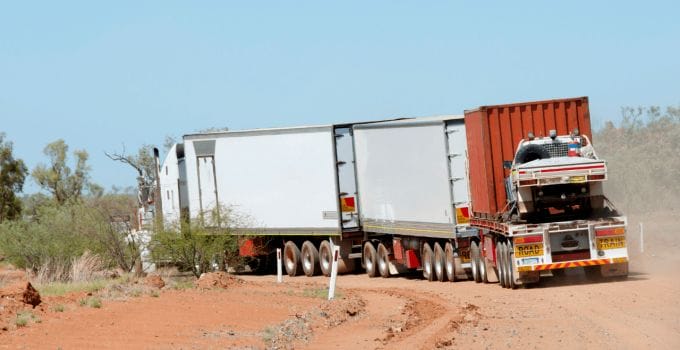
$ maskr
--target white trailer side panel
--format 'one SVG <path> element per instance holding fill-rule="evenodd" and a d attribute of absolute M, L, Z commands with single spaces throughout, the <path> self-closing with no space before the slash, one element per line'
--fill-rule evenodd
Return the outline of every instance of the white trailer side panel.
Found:
<path fill-rule="evenodd" d="M 338 232 L 337 199 L 332 127 L 308 127 L 302 128 L 279 129 L 239 132 L 230 132 L 213 135 L 190 135 L 184 138 L 191 213 L 195 217 L 201 210 L 205 211 L 215 207 L 210 201 L 232 207 L 238 214 L 247 216 L 248 227 L 284 233 Z M 201 142 L 214 140 L 213 163 L 210 162 L 209 148 L 198 151 Z M 204 174 L 210 170 L 210 164 L 214 164 L 215 184 L 205 184 L 212 177 Z M 206 192 L 216 190 L 216 197 Z"/>
<path fill-rule="evenodd" d="M 354 131 L 360 208 L 364 230 L 372 232 L 401 233 L 415 235 L 440 236 L 454 233 L 455 215 L 452 204 L 447 155 L 447 142 L 444 122 L 401 121 L 355 126 Z"/>
<path fill-rule="evenodd" d="M 163 214 L 164 222 L 169 225 L 173 225 L 178 223 L 180 218 L 180 209 L 178 185 L 179 173 L 176 151 L 176 145 L 173 145 L 169 151 L 161 167 L 159 175 L 159 182 L 161 189 L 161 200 L 163 204 Z"/>

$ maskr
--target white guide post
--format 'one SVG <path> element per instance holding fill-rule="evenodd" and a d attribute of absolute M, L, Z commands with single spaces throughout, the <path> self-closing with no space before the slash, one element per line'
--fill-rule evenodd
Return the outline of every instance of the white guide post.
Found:
<path fill-rule="evenodd" d="M 640 239 L 640 252 L 643 253 L 644 251 L 644 236 L 643 223 L 641 222 L 639 223 Z"/>
<path fill-rule="evenodd" d="M 283 276 L 282 275 L 282 264 L 281 249 L 279 248 L 278 247 L 276 251 L 277 255 L 277 283 L 282 283 Z"/>
<path fill-rule="evenodd" d="M 328 300 L 332 300 L 334 298 L 335 288 L 337 277 L 338 266 L 339 252 L 339 246 L 332 245 L 333 259 L 331 269 L 330 281 L 329 288 L 328 296 Z"/>

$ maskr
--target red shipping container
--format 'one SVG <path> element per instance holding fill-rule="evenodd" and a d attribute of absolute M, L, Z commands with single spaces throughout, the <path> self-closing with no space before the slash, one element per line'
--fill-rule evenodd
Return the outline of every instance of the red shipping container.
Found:
<path fill-rule="evenodd" d="M 506 204 L 506 194 L 504 180 L 509 174 L 509 170 L 503 168 L 503 161 L 513 161 L 516 148 L 520 140 L 527 137 L 528 132 L 533 132 L 536 137 L 549 136 L 549 130 L 556 130 L 558 135 L 567 135 L 577 127 L 581 135 L 586 135 L 592 140 L 587 96 L 577 98 L 561 99 L 490 106 L 483 106 L 477 109 L 465 111 L 465 122 L 467 138 L 472 213 L 475 217 L 492 218 L 504 211 Z"/>

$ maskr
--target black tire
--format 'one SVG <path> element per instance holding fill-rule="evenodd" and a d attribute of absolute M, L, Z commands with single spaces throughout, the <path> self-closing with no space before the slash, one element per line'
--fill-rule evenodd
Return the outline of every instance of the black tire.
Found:
<path fill-rule="evenodd" d="M 481 282 L 482 283 L 486 283 L 488 282 L 487 277 L 487 268 L 484 256 L 482 252 L 482 245 L 480 244 L 479 248 L 478 246 L 479 252 L 479 274 Z"/>
<path fill-rule="evenodd" d="M 319 264 L 320 270 L 323 275 L 327 277 L 331 275 L 332 261 L 333 261 L 332 250 L 329 241 L 325 240 L 320 243 L 319 249 Z"/>
<path fill-rule="evenodd" d="M 545 148 L 540 145 L 531 144 L 521 147 L 517 152 L 515 159 L 515 164 L 521 164 L 526 163 L 534 160 L 541 159 L 545 159 L 550 158 L 550 154 Z"/>
<path fill-rule="evenodd" d="M 499 283 L 501 287 L 505 288 L 505 273 L 506 275 L 505 266 L 505 256 L 504 258 L 505 250 L 505 246 L 504 242 L 498 242 L 496 246 L 496 265 L 498 273 Z"/>
<path fill-rule="evenodd" d="M 389 252 L 386 246 L 382 243 L 379 243 L 377 251 L 377 259 L 378 271 L 381 277 L 386 278 L 390 276 L 389 265 Z"/>
<path fill-rule="evenodd" d="M 445 253 L 445 269 L 448 281 L 452 282 L 456 281 L 456 272 L 455 263 L 454 250 L 453 245 L 449 242 L 447 242 L 444 249 Z"/>
<path fill-rule="evenodd" d="M 296 244 L 291 241 L 285 243 L 283 254 L 284 265 L 287 273 L 290 277 L 298 276 L 302 271 L 300 255 L 300 251 Z"/>
<path fill-rule="evenodd" d="M 555 269 L 551 270 L 552 275 L 555 277 L 562 278 L 565 274 L 565 269 L 561 268 L 563 269 Z"/>
<path fill-rule="evenodd" d="M 311 241 L 305 241 L 302 246 L 301 253 L 301 260 L 302 268 L 306 276 L 310 277 L 319 274 L 320 270 L 319 261 L 319 253 L 317 249 Z"/>
<path fill-rule="evenodd" d="M 510 242 L 506 242 L 506 249 L 505 253 L 506 257 L 505 259 L 506 265 L 506 288 L 515 289 L 517 286 L 514 281 L 514 270 L 512 265 L 513 255 L 514 255 L 513 248 Z"/>
<path fill-rule="evenodd" d="M 371 242 L 365 242 L 363 250 L 363 261 L 367 276 L 372 278 L 377 276 L 377 253 L 375 248 Z"/>
<path fill-rule="evenodd" d="M 423 277 L 429 281 L 433 281 L 434 277 L 434 267 L 433 269 L 434 261 L 434 256 L 433 251 L 431 247 L 427 242 L 423 246 L 421 255 L 422 261 L 422 269 Z"/>
<path fill-rule="evenodd" d="M 472 241 L 470 244 L 470 255 L 471 265 L 472 279 L 477 283 L 481 282 L 481 277 L 479 271 L 479 256 L 480 254 L 478 245 L 476 241 Z"/>
<path fill-rule="evenodd" d="M 445 269 L 445 255 L 444 250 L 441 246 L 437 241 L 434 246 L 434 272 L 436 280 L 441 282 L 445 281 L 447 277 Z"/>
<path fill-rule="evenodd" d="M 358 259 L 352 259 L 345 257 L 344 259 L 341 255 L 338 260 L 338 274 L 342 274 L 351 273 L 355 271 L 356 267 L 356 263 Z"/>

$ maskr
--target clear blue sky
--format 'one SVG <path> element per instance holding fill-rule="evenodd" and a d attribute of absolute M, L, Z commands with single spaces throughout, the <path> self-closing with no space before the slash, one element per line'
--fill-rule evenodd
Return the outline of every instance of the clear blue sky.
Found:
<path fill-rule="evenodd" d="M 165 135 L 179 136 L 202 128 L 227 126 L 232 129 L 319 124 L 393 117 L 456 114 L 479 105 L 558 97 L 589 96 L 594 126 L 619 118 L 620 106 L 680 105 L 680 2 L 632 1 L 601 2 L 593 1 L 478 2 L 448 1 L 308 1 L 110 1 L 3 1 L 0 5 L 0 128 L 14 144 L 16 156 L 25 160 L 30 168 L 46 160 L 41 151 L 47 143 L 62 137 L 72 149 L 85 149 L 91 154 L 92 180 L 106 187 L 135 185 L 133 169 L 107 159 L 102 152 L 121 150 L 123 145 L 132 153 L 143 144 L 162 145 Z M 37 191 L 37 186 L 30 181 L 27 191 Z"/>

